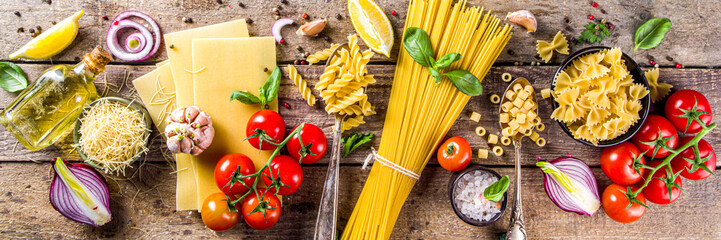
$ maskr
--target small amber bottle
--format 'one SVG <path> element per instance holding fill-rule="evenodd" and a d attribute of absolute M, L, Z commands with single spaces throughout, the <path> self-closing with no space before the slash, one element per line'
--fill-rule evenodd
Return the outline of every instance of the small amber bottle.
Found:
<path fill-rule="evenodd" d="M 52 144 L 66 134 L 76 121 L 84 107 L 92 101 L 99 97 L 93 82 L 96 76 L 105 71 L 105 66 L 112 58 L 111 54 L 97 46 L 90 54 L 86 54 L 81 62 L 75 65 L 56 65 L 47 69 L 7 107 L 0 113 L 0 123 L 28 149 L 34 151 L 44 148 Z"/>

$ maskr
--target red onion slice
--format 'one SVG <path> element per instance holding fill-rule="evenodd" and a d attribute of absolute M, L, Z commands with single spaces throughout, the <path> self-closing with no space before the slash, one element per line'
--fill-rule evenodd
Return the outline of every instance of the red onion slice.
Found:
<path fill-rule="evenodd" d="M 547 194 L 552 201 L 560 208 L 565 211 L 572 212 L 582 215 L 594 215 L 601 205 L 597 183 L 592 171 L 584 162 L 578 159 L 568 156 L 549 161 L 543 160 L 537 156 L 538 161 L 536 165 L 541 167 L 544 177 L 544 186 Z"/>
<path fill-rule="evenodd" d="M 105 180 L 95 169 L 85 164 L 70 164 L 60 158 L 56 158 L 53 167 L 55 175 L 51 183 L 49 198 L 52 206 L 65 217 L 71 220 L 97 227 L 109 222 L 112 218 L 110 207 L 109 189 Z"/>
<path fill-rule="evenodd" d="M 146 45 L 146 41 L 144 36 L 140 33 L 136 32 L 136 33 L 131 34 L 126 38 L 125 45 L 125 50 L 130 53 L 137 53 L 141 51 Z M 134 41 L 138 41 L 137 42 L 135 46 L 132 45 Z"/>
<path fill-rule="evenodd" d="M 111 53 L 121 60 L 132 61 L 142 61 L 146 60 L 155 54 L 160 47 L 161 35 L 160 29 L 156 22 L 148 15 L 137 11 L 126 11 L 115 17 L 106 37 L 106 42 Z M 139 35 L 131 34 L 128 38 L 132 36 L 138 37 L 142 36 L 144 40 L 144 44 L 141 44 L 140 50 L 128 50 L 127 39 L 126 40 L 126 46 L 122 47 L 119 43 L 120 40 L 118 32 L 127 28 L 133 29 L 140 33 Z M 152 33 L 146 26 L 127 18 L 134 17 L 140 18 L 147 22 L 152 28 Z"/>
<path fill-rule="evenodd" d="M 283 39 L 281 34 L 281 30 L 284 26 L 294 24 L 294 20 L 293 20 L 289 18 L 281 18 L 277 20 L 276 20 L 273 25 L 271 31 L 277 43 L 281 43 L 282 38 Z"/>

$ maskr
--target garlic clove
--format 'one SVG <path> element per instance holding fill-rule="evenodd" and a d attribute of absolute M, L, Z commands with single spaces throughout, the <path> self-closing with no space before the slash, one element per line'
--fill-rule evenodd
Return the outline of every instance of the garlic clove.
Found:
<path fill-rule="evenodd" d="M 185 122 L 185 107 L 182 107 L 178 108 L 172 112 L 169 118 L 170 118 L 169 122 L 176 122 L 180 123 Z"/>
<path fill-rule="evenodd" d="M 526 10 L 520 10 L 515 12 L 507 14 L 506 19 L 525 28 L 526 28 L 527 32 L 535 32 L 537 28 L 537 22 L 536 18 L 530 11 Z"/>
<path fill-rule="evenodd" d="M 198 115 L 200 113 L 200 109 L 198 107 L 194 106 L 191 106 L 186 108 L 185 113 L 186 119 L 185 119 L 188 123 L 192 123 Z"/>
<path fill-rule="evenodd" d="M 315 20 L 307 23 L 299 27 L 299 28 L 296 32 L 297 35 L 302 36 L 314 36 L 320 33 L 325 27 L 327 23 L 327 20 L 323 19 L 318 19 L 320 20 Z"/>
<path fill-rule="evenodd" d="M 205 126 L 200 128 L 199 128 L 192 131 L 195 136 L 194 136 L 193 140 L 196 146 L 204 149 L 209 147 L 214 137 L 214 127 Z"/>
<path fill-rule="evenodd" d="M 181 153 L 180 146 L 180 142 L 178 137 L 167 138 L 166 144 L 169 150 L 174 153 Z"/>
<path fill-rule="evenodd" d="M 206 113 L 201 111 L 195 119 L 194 122 L 201 126 L 211 125 L 212 123 L 211 117 Z"/>

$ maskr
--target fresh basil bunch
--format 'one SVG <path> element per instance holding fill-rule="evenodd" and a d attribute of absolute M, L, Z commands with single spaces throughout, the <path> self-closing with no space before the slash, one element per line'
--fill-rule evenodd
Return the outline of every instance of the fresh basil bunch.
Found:
<path fill-rule="evenodd" d="M 230 97 L 230 101 L 237 100 L 245 104 L 252 105 L 260 103 L 264 108 L 269 103 L 273 101 L 276 97 L 279 89 L 281 76 L 280 68 L 276 66 L 276 67 L 272 73 L 266 81 L 263 86 L 259 87 L 258 96 L 253 95 L 253 94 L 246 91 L 236 91 L 232 92 Z"/>
<path fill-rule="evenodd" d="M 638 28 L 634 37 L 634 52 L 638 49 L 650 49 L 655 47 L 659 45 L 664 38 L 666 34 L 672 26 L 671 21 L 667 18 L 654 18 L 649 20 Z"/>
<path fill-rule="evenodd" d="M 415 27 L 409 27 L 405 32 L 403 39 L 403 46 L 411 57 L 418 63 L 425 67 L 429 67 L 429 74 L 433 76 L 437 85 L 441 82 L 442 76 L 446 76 L 454 85 L 458 90 L 467 95 L 472 96 L 477 96 L 482 94 L 482 86 L 479 79 L 468 71 L 460 69 L 441 74 L 440 69 L 446 68 L 454 62 L 461 59 L 462 55 L 458 53 L 449 53 L 436 60 L 433 56 L 433 51 L 431 42 L 428 33 L 422 29 Z"/>

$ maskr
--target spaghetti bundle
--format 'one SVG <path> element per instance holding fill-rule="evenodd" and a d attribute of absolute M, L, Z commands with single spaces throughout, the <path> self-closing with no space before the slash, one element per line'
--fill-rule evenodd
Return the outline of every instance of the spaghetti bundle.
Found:
<path fill-rule="evenodd" d="M 378 163 L 374 164 L 351 216 L 344 230 L 342 239 L 388 239 L 402 207 L 418 177 L 438 145 L 455 121 L 470 98 L 458 90 L 450 81 L 444 80 L 439 84 L 435 84 L 432 76 L 428 75 L 428 69 L 415 62 L 405 50 L 400 51 L 378 153 L 373 156 Z M 454 5 L 452 0 L 411 0 L 405 27 L 418 27 L 429 33 L 435 56 L 441 56 L 452 52 L 462 54 L 463 58 L 449 66 L 446 70 L 463 69 L 469 71 L 479 79 L 484 77 L 511 37 L 511 29 L 508 25 L 500 26 L 500 20 L 479 8 L 465 8 L 465 0 Z"/>

